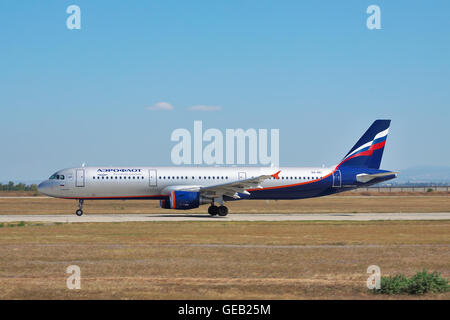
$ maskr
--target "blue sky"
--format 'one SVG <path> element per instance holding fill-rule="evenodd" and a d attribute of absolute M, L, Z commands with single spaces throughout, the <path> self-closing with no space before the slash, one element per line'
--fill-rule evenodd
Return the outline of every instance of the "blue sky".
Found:
<path fill-rule="evenodd" d="M 449 162 L 450 84 L 450 3 L 446 1 L 323 1 L 106 1 L 0 1 L 0 92 L 1 134 L 0 181 L 44 179 L 59 168 L 78 166 L 84 161 L 89 165 L 171 165 L 170 152 L 175 143 L 170 141 L 171 132 L 177 128 L 193 129 L 193 120 L 202 120 L 205 128 L 275 128 L 280 129 L 280 165 L 332 165 L 339 161 L 376 118 L 393 119 L 382 165 L 385 169 L 399 170 L 418 165 L 446 166 Z M 76 3 L 81 9 L 81 30 L 66 29 L 66 7 Z M 381 7 L 381 30 L 368 30 L 366 9 L 371 3 Z M 169 103 L 173 110 L 147 110 L 159 102 Z M 188 108 L 197 105 L 221 107 L 214 111 L 195 111 Z"/>

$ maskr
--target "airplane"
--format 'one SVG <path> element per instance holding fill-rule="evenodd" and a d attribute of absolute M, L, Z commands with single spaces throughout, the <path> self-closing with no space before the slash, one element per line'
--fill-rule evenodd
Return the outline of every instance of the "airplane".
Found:
<path fill-rule="evenodd" d="M 390 120 L 376 120 L 338 164 L 331 167 L 281 167 L 276 169 L 271 167 L 128 167 L 79 167 L 60 170 L 38 185 L 38 192 L 52 197 L 78 200 L 77 217 L 83 214 L 83 204 L 85 200 L 114 200 L 141 199 L 160 200 L 160 207 L 164 209 L 186 210 L 209 204 L 208 213 L 212 216 L 227 216 L 228 208 L 223 204 L 228 201 L 260 199 L 261 200 L 300 199 L 324 196 L 371 185 L 396 178 L 398 173 L 379 169 L 390 125 Z"/>

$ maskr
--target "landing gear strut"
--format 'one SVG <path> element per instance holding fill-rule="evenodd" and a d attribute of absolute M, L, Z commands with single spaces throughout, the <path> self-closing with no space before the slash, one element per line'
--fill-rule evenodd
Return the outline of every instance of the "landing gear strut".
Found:
<path fill-rule="evenodd" d="M 212 216 L 218 215 L 221 216 L 226 216 L 228 213 L 228 209 L 227 207 L 222 205 L 220 206 L 215 206 L 213 203 L 208 209 L 208 213 Z"/>
<path fill-rule="evenodd" d="M 79 203 L 78 205 L 79 209 L 75 211 L 77 212 L 75 214 L 78 216 L 82 216 L 83 212 L 83 210 L 82 209 L 84 200 L 80 199 L 79 198 Z"/>

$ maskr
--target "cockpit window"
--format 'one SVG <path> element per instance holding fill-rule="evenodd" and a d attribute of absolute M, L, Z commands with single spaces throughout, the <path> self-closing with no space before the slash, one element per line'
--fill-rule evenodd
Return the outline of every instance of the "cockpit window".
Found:
<path fill-rule="evenodd" d="M 54 174 L 48 179 L 53 180 L 53 179 L 60 180 L 64 180 L 65 178 L 65 176 L 64 175 L 60 175 Z"/>

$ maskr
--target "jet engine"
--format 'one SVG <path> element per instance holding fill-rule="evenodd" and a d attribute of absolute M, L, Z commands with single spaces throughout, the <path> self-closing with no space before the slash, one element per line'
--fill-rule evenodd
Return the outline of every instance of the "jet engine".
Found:
<path fill-rule="evenodd" d="M 185 191 L 172 191 L 169 196 L 169 200 L 160 200 L 160 208 L 171 209 L 185 210 L 197 208 L 203 204 L 211 203 L 211 200 L 200 196 L 199 192 Z"/>

